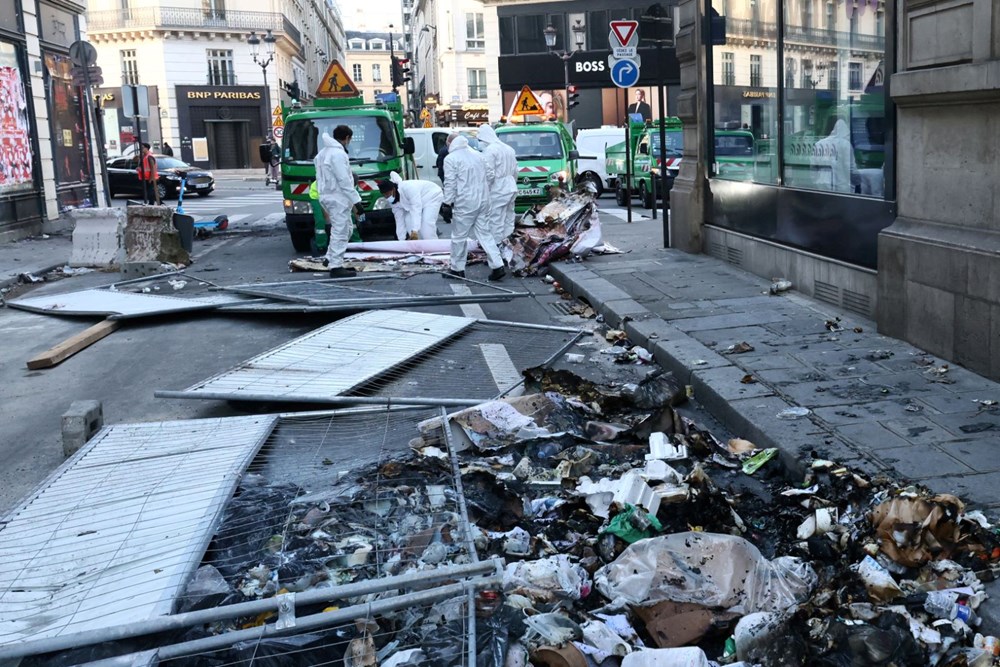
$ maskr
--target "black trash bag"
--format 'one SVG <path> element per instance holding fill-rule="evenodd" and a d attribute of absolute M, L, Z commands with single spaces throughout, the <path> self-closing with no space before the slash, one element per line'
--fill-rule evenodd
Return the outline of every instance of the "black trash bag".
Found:
<path fill-rule="evenodd" d="M 927 664 L 927 659 L 920 645 L 910 632 L 908 622 L 903 616 L 890 612 L 885 612 L 870 624 L 848 625 L 838 621 L 830 621 L 824 640 L 827 647 L 819 657 L 809 663 L 829 667 L 915 667 Z"/>
<path fill-rule="evenodd" d="M 289 486 L 243 486 L 227 507 L 225 516 L 209 550 L 214 556 L 211 563 L 230 581 L 261 561 L 265 555 L 264 548 L 273 535 L 281 534 L 283 526 L 289 514 L 289 504 L 296 497 L 297 489 Z"/>
<path fill-rule="evenodd" d="M 468 628 L 465 619 L 457 619 L 436 625 L 427 624 L 422 629 L 422 636 L 420 646 L 426 657 L 425 664 L 432 665 L 436 667 L 459 667 L 465 664 L 466 654 L 465 646 Z"/>
<path fill-rule="evenodd" d="M 477 667 L 505 667 L 511 633 L 520 638 L 524 631 L 522 615 L 512 608 L 506 605 L 502 605 L 488 617 L 477 619 Z"/>
<path fill-rule="evenodd" d="M 178 613 L 182 613 L 219 606 L 233 591 L 219 571 L 211 565 L 203 565 L 197 570 L 188 583 L 178 605 Z"/>

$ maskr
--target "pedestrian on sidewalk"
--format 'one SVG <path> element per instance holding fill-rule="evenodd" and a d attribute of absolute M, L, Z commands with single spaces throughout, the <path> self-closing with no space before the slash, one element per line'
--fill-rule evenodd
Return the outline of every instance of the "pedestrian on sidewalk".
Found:
<path fill-rule="evenodd" d="M 331 278 L 352 277 L 356 274 L 354 270 L 344 268 L 344 258 L 352 227 L 351 211 L 360 207 L 359 216 L 363 213 L 360 196 L 356 190 L 347 150 L 353 135 L 351 128 L 345 125 L 338 125 L 333 132 L 333 137 L 325 133 L 321 136 L 323 147 L 315 158 L 316 181 L 320 204 L 324 210 L 331 226 L 326 257 Z"/>
<path fill-rule="evenodd" d="M 174 152 L 171 146 L 165 140 L 162 145 L 161 153 L 166 156 L 172 157 L 174 156 Z"/>
<path fill-rule="evenodd" d="M 489 203 L 485 165 L 482 156 L 470 148 L 466 137 L 459 135 L 452 140 L 444 166 L 445 172 L 444 202 L 452 207 L 452 231 L 450 269 L 445 275 L 465 277 L 465 268 L 467 261 L 469 236 L 474 237 L 486 254 L 489 266 L 492 270 L 488 279 L 492 281 L 501 280 L 505 275 L 501 255 L 489 227 L 487 216 Z"/>
<path fill-rule="evenodd" d="M 437 222 L 443 199 L 443 190 L 431 181 L 417 180 L 403 180 L 397 172 L 391 172 L 390 179 L 381 181 L 379 185 L 380 194 L 391 202 L 396 225 L 397 240 L 428 240 L 437 239 Z"/>
<path fill-rule="evenodd" d="M 143 142 L 140 147 L 140 157 L 138 166 L 136 171 L 139 179 L 143 187 L 143 200 L 145 204 L 152 205 L 157 205 L 159 202 L 159 195 L 157 187 L 158 175 L 156 160 L 152 153 L 150 144 Z"/>
<path fill-rule="evenodd" d="M 489 226 L 495 242 L 499 245 L 513 233 L 515 214 L 514 210 L 517 191 L 516 181 L 518 168 L 515 150 L 501 141 L 492 127 L 488 125 L 484 125 L 479 128 L 478 137 L 481 144 L 486 144 L 482 154 L 485 163 L 488 186 L 490 194 L 489 205 Z"/>

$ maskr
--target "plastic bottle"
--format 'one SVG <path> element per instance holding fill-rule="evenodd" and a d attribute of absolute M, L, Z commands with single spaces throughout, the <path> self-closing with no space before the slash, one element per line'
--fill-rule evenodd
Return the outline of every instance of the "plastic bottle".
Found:
<path fill-rule="evenodd" d="M 958 604 L 959 593 L 952 591 L 930 591 L 923 605 L 926 611 L 938 618 L 952 620 L 960 620 L 970 626 L 979 626 L 980 620 L 970 606 Z"/>
<path fill-rule="evenodd" d="M 1000 656 L 1000 639 L 993 636 L 984 636 L 980 634 L 975 634 L 974 644 L 975 648 L 984 650 L 993 656 Z"/>

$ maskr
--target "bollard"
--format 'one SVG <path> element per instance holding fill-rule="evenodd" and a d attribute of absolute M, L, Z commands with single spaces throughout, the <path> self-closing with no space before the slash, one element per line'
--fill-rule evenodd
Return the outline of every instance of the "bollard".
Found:
<path fill-rule="evenodd" d="M 73 401 L 68 411 L 62 415 L 62 435 L 64 456 L 68 458 L 78 451 L 81 447 L 103 427 L 103 409 L 101 401 L 91 400 Z"/>

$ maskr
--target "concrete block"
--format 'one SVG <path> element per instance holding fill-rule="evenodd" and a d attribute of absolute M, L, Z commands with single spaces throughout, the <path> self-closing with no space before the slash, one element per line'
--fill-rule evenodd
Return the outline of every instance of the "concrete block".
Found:
<path fill-rule="evenodd" d="M 91 400 L 73 401 L 68 411 L 62 415 L 62 428 L 63 450 L 66 457 L 72 456 L 76 452 L 103 427 L 103 409 L 101 401 Z"/>
<path fill-rule="evenodd" d="M 127 262 L 123 263 L 121 272 L 122 278 L 127 280 L 155 275 L 163 272 L 162 263 L 158 261 L 140 261 L 136 262 Z"/>
<path fill-rule="evenodd" d="M 126 262 L 141 262 L 156 261 L 187 265 L 191 263 L 190 255 L 181 245 L 180 236 L 172 223 L 173 210 L 165 206 L 135 206 L 127 208 L 127 219 L 124 238 Z"/>
<path fill-rule="evenodd" d="M 72 221 L 73 227 L 72 241 L 73 245 L 69 264 L 73 267 L 91 267 L 102 268 L 120 266 L 125 257 L 124 240 L 125 216 L 123 209 L 107 208 L 98 209 L 80 209 L 68 212 L 66 216 Z"/>

